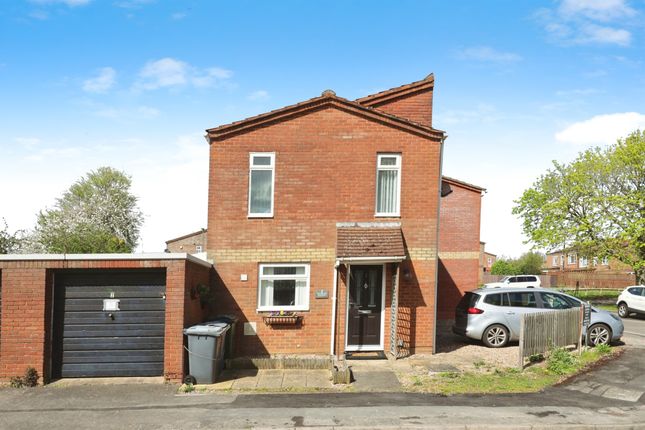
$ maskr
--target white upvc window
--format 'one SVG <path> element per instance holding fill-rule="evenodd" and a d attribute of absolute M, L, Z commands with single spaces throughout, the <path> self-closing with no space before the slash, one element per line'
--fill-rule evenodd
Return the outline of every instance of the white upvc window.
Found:
<path fill-rule="evenodd" d="M 203 246 L 201 245 L 196 245 L 196 253 L 200 253 L 203 252 Z"/>
<path fill-rule="evenodd" d="M 588 266 L 588 258 L 586 257 L 580 257 L 579 262 L 579 267 L 584 268 Z"/>
<path fill-rule="evenodd" d="M 552 266 L 554 267 L 558 267 L 559 265 L 559 255 L 558 257 L 557 255 L 552 257 Z"/>
<path fill-rule="evenodd" d="M 250 153 L 248 207 L 248 217 L 272 217 L 274 208 L 275 159 L 275 153 Z"/>
<path fill-rule="evenodd" d="M 607 266 L 608 264 L 608 257 L 603 257 L 601 264 Z"/>
<path fill-rule="evenodd" d="M 273 311 L 288 310 L 293 311 L 298 310 L 303 311 L 309 309 L 310 269 L 309 264 L 259 264 L 258 311 Z"/>
<path fill-rule="evenodd" d="M 400 216 L 401 173 L 401 154 L 378 154 L 377 159 L 376 196 L 376 216 Z"/>
<path fill-rule="evenodd" d="M 573 265 L 576 264 L 576 254 L 568 254 L 568 263 L 569 265 Z"/>

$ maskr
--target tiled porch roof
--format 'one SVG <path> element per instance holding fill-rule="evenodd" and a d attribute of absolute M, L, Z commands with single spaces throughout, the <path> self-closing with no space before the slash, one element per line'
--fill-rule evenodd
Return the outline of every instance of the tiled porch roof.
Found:
<path fill-rule="evenodd" d="M 405 257 L 405 248 L 401 228 L 388 226 L 384 227 L 371 225 L 365 226 L 360 226 L 341 226 L 337 227 L 337 233 L 336 254 L 338 258 L 363 258 L 386 257 Z"/>

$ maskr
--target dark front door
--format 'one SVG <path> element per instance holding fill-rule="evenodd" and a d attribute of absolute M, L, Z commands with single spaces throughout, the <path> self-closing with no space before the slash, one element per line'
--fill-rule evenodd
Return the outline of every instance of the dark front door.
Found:
<path fill-rule="evenodd" d="M 374 349 L 379 347 L 381 343 L 381 320 L 383 287 L 382 282 L 383 265 L 367 265 L 365 266 L 351 266 L 350 273 L 348 322 L 348 347 L 356 349 L 367 347 L 366 349 Z"/>

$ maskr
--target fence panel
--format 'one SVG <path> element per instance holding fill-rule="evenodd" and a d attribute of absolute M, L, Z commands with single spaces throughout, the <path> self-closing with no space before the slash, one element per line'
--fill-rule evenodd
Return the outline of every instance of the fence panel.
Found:
<path fill-rule="evenodd" d="M 552 348 L 562 347 L 579 343 L 582 328 L 581 311 L 580 307 L 572 309 L 540 312 L 521 315 L 521 323 L 519 357 L 520 367 L 523 367 L 525 358 L 535 354 L 545 353 Z"/>

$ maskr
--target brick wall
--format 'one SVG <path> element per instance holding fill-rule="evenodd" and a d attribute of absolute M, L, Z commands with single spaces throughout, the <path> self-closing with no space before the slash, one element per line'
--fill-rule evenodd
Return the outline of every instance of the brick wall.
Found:
<path fill-rule="evenodd" d="M 166 244 L 167 252 L 175 253 L 181 253 L 183 252 L 193 254 L 200 252 L 205 252 L 206 248 L 206 232 L 205 230 L 195 233 L 179 238 L 167 241 Z M 201 247 L 201 251 L 196 250 L 199 245 Z"/>
<path fill-rule="evenodd" d="M 314 290 L 327 289 L 331 298 L 337 222 L 400 221 L 411 259 L 412 276 L 401 288 L 401 310 L 413 314 L 412 348 L 431 350 L 434 312 L 437 213 L 440 153 L 439 143 L 333 108 L 326 108 L 212 143 L 210 150 L 208 253 L 214 260 L 219 279 L 218 288 L 218 310 L 236 313 L 243 322 L 256 322 L 258 336 L 245 336 L 238 330 L 236 354 L 253 355 L 288 353 L 329 353 L 331 309 L 331 299 L 315 299 Z M 257 313 L 258 263 L 311 262 L 310 309 L 304 315 L 303 325 L 297 328 L 279 329 L 263 325 L 261 313 Z M 269 219 L 247 219 L 249 163 L 249 152 L 275 152 L 274 218 Z M 375 218 L 376 163 L 378 152 L 402 153 L 401 218 Z M 345 285 L 341 280 L 339 287 L 338 352 L 344 347 Z M 385 339 L 389 332 L 389 319 L 386 318 Z M 239 281 L 242 274 L 247 274 L 248 281 Z"/>
<path fill-rule="evenodd" d="M 463 186 L 455 182 L 449 182 L 453 192 L 441 198 L 441 205 L 439 243 L 439 281 L 437 316 L 440 319 L 454 319 L 454 309 L 464 292 L 476 288 L 479 283 L 480 235 L 481 190 Z"/>
<path fill-rule="evenodd" d="M 0 268 L 2 291 L 0 335 L 0 381 L 23 375 L 26 367 L 32 366 L 46 379 L 50 372 L 49 365 L 52 346 L 50 341 L 53 282 L 53 274 L 60 269 L 117 269 L 166 268 L 166 304 L 164 362 L 164 376 L 171 381 L 179 381 L 184 377 L 185 361 L 183 350 L 183 328 L 196 322 L 203 321 L 203 315 L 198 298 L 190 298 L 190 288 L 198 283 L 209 284 L 210 268 L 182 259 L 168 260 L 50 260 L 28 261 L 0 261 Z"/>
<path fill-rule="evenodd" d="M 374 104 L 372 107 L 390 114 L 409 119 L 415 122 L 432 127 L 432 113 L 433 91 L 424 91 L 415 93 L 400 98 L 392 99 L 380 104 Z"/>

